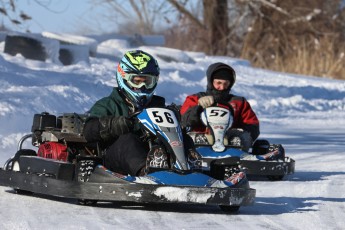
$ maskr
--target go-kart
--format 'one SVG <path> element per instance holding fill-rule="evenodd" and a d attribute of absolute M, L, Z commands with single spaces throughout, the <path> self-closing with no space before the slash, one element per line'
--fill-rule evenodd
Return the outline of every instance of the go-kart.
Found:
<path fill-rule="evenodd" d="M 282 180 L 285 175 L 293 174 L 295 169 L 295 162 L 292 158 L 285 156 L 285 150 L 281 144 L 270 144 L 268 140 L 259 139 L 255 141 L 251 148 L 243 149 L 243 142 L 247 142 L 242 130 L 235 129 L 235 130 L 230 129 L 233 121 L 233 117 L 230 109 L 226 106 L 216 105 L 203 110 L 200 119 L 207 128 L 205 132 L 188 132 L 195 144 L 196 150 L 199 155 L 198 160 L 194 160 L 194 164 L 199 167 L 201 171 L 206 173 L 211 176 L 217 176 L 218 179 L 229 177 L 229 172 L 233 167 L 230 159 L 236 157 L 240 157 L 239 165 L 240 169 L 244 170 L 248 176 L 253 176 L 266 177 L 270 180 Z"/>
<path fill-rule="evenodd" d="M 57 117 L 49 113 L 35 114 L 30 134 L 23 136 L 18 145 L 18 150 L 14 156 L 7 160 L 3 168 L 0 168 L 0 185 L 13 188 L 19 193 L 27 192 L 75 199 L 81 204 L 94 204 L 98 202 L 109 202 L 124 201 L 144 203 L 180 203 L 214 205 L 218 205 L 222 210 L 230 212 L 236 211 L 242 206 L 254 204 L 255 189 L 250 188 L 248 180 L 243 172 L 237 173 L 237 177 L 226 180 L 220 180 L 202 172 L 192 170 L 186 156 L 182 131 L 179 123 L 173 111 L 166 108 L 149 108 L 143 110 L 131 118 L 140 124 L 142 131 L 142 139 L 148 142 L 151 147 L 159 145 L 166 153 L 166 164 L 161 169 L 155 165 L 149 165 L 148 173 L 143 176 L 124 175 L 118 172 L 112 171 L 104 167 L 103 152 L 98 145 L 89 145 L 82 134 L 83 126 L 86 116 L 74 113 L 67 113 Z M 23 149 L 23 143 L 30 139 L 34 149 Z"/>

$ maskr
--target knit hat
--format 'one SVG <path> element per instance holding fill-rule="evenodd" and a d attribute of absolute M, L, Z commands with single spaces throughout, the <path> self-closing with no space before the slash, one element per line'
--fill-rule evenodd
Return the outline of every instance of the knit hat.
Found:
<path fill-rule="evenodd" d="M 229 80 L 232 84 L 230 85 L 233 85 L 234 76 L 232 75 L 234 75 L 233 71 L 229 70 L 231 69 L 225 68 L 221 68 L 223 69 L 220 69 L 216 71 L 212 74 L 212 80 L 217 79 L 225 80 Z"/>
<path fill-rule="evenodd" d="M 215 93 L 213 91 L 215 90 L 213 86 L 213 79 L 225 79 L 230 81 L 230 85 L 228 89 L 225 91 L 229 92 L 236 80 L 236 74 L 233 68 L 225 63 L 217 62 L 218 63 L 214 63 L 209 66 L 206 72 L 207 80 L 207 93 L 211 94 Z"/>

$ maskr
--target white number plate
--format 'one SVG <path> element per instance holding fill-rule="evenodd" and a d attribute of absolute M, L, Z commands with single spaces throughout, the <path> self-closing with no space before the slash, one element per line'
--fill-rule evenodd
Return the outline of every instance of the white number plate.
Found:
<path fill-rule="evenodd" d="M 178 126 L 178 122 L 176 117 L 173 111 L 163 108 L 148 108 L 146 110 L 150 118 L 153 123 L 159 126 L 171 128 L 177 127 Z"/>

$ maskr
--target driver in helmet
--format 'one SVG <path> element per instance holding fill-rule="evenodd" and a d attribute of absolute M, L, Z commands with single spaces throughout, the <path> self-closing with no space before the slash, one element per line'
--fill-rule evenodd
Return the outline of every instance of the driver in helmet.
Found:
<path fill-rule="evenodd" d="M 232 67 L 219 61 L 218 63 L 214 63 L 209 66 L 206 73 L 207 79 L 207 88 L 206 92 L 200 92 L 186 97 L 180 111 L 181 115 L 181 123 L 183 127 L 190 127 L 191 131 L 200 132 L 207 132 L 206 128 L 203 124 L 200 118 L 201 112 L 206 108 L 214 105 L 218 103 L 229 106 L 230 109 L 233 113 L 233 123 L 227 134 L 229 140 L 235 136 L 240 138 L 244 150 L 248 150 L 260 134 L 259 127 L 259 121 L 255 113 L 252 109 L 248 101 L 243 97 L 231 94 L 230 91 L 236 80 L 236 73 Z"/>
<path fill-rule="evenodd" d="M 114 88 L 110 95 L 99 100 L 95 103 L 89 111 L 90 115 L 84 126 L 83 134 L 88 143 L 99 143 L 101 149 L 105 149 L 104 162 L 105 166 L 112 171 L 132 175 L 143 175 L 145 172 L 146 161 L 149 150 L 149 146 L 140 139 L 140 129 L 138 125 L 134 125 L 129 116 L 137 111 L 141 111 L 143 108 L 154 107 L 165 107 L 165 98 L 154 95 L 159 77 L 160 71 L 158 64 L 155 58 L 146 52 L 139 50 L 135 50 L 126 52 L 117 67 L 116 75 L 116 79 L 118 86 Z"/>

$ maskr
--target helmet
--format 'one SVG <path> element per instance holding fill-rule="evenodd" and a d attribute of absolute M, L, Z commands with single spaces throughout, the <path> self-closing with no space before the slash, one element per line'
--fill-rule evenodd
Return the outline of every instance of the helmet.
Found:
<path fill-rule="evenodd" d="M 116 81 L 117 81 L 119 90 L 135 107 L 140 109 L 146 106 L 151 100 L 156 88 L 159 77 L 160 70 L 156 59 L 149 54 L 143 51 L 139 50 L 135 50 L 126 52 L 118 65 L 116 73 Z"/>

